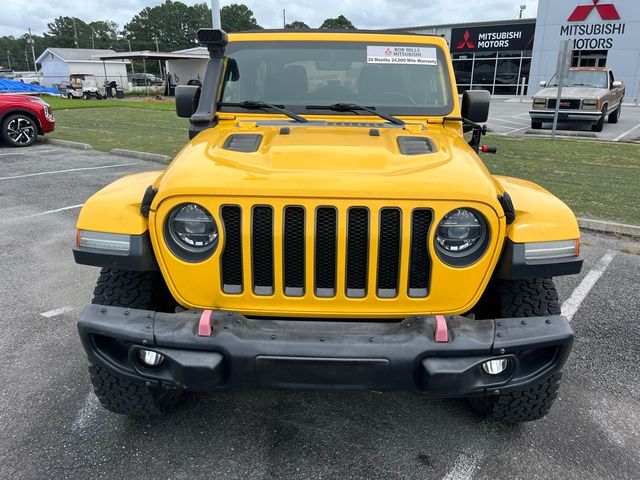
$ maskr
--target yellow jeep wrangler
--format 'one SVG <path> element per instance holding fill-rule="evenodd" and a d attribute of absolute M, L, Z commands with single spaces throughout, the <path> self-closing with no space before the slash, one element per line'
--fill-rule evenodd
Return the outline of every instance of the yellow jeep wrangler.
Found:
<path fill-rule="evenodd" d="M 446 40 L 433 36 L 360 32 L 265 32 L 228 35 L 221 30 L 200 30 L 199 38 L 210 54 L 203 86 L 179 86 L 176 101 L 177 115 L 190 118 L 190 141 L 165 170 L 125 176 L 91 197 L 80 212 L 74 256 L 77 263 L 102 267 L 92 302 L 82 313 L 77 327 L 90 363 L 89 372 L 96 394 L 107 410 L 128 415 L 153 415 L 170 409 L 185 391 L 217 391 L 248 388 L 401 391 L 439 397 L 467 397 L 474 411 L 506 423 L 536 420 L 548 412 L 556 396 L 562 369 L 572 346 L 573 331 L 561 314 L 552 277 L 580 272 L 579 229 L 571 210 L 546 190 L 527 181 L 491 175 L 478 156 L 482 136 L 489 109 L 488 91 L 465 91 L 460 104 Z"/>

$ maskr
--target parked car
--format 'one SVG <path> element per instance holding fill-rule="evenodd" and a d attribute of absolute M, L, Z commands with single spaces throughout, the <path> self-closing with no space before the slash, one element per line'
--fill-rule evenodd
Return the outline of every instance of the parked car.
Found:
<path fill-rule="evenodd" d="M 36 73 L 26 73 L 22 74 L 18 75 L 20 76 L 16 76 L 15 80 L 19 81 L 26 84 L 36 85 L 40 85 L 41 80 L 42 76 Z"/>
<path fill-rule="evenodd" d="M 131 76 L 131 81 L 132 85 L 137 86 L 145 86 L 162 85 L 162 80 L 158 78 L 154 75 L 150 73 L 136 73 Z"/>
<path fill-rule="evenodd" d="M 613 73 L 610 69 L 595 67 L 570 68 L 568 77 L 564 82 L 558 122 L 591 123 L 592 132 L 602 132 L 606 118 L 611 123 L 616 124 L 620 118 L 625 92 L 625 87 L 623 83 L 615 80 Z M 544 88 L 534 96 L 532 107 L 530 111 L 532 129 L 540 129 L 544 123 L 553 122 L 558 94 L 558 83 L 555 76 L 548 83 L 544 81 L 539 84 Z"/>
<path fill-rule="evenodd" d="M 34 143 L 39 135 L 52 132 L 55 128 L 55 121 L 51 107 L 39 97 L 23 95 L 0 94 L 0 135 L 5 143 L 13 147 L 25 147 Z"/>
<path fill-rule="evenodd" d="M 579 273 L 582 265 L 577 219 L 568 207 L 549 192 L 528 181 L 490 174 L 477 153 L 495 151 L 481 144 L 490 107 L 489 91 L 466 91 L 459 101 L 447 40 L 438 36 L 361 32 L 281 32 L 228 34 L 207 28 L 197 33 L 211 54 L 202 86 L 178 86 L 176 94 L 177 115 L 190 119 L 190 141 L 166 170 L 133 174 L 108 185 L 86 201 L 79 215 L 74 255 L 77 263 L 101 267 L 92 303 L 81 314 L 77 328 L 89 360 L 94 391 L 103 406 L 115 413 L 146 416 L 170 410 L 185 391 L 214 392 L 246 388 L 401 391 L 440 397 L 467 397 L 475 412 L 508 424 L 536 420 L 547 414 L 557 395 L 561 372 L 574 340 L 571 325 L 561 312 L 552 277 Z"/>
<path fill-rule="evenodd" d="M 69 82 L 64 82 L 61 86 L 62 94 L 69 99 L 75 99 L 82 98 L 86 100 L 93 98 L 100 100 L 106 97 L 104 88 L 98 86 L 95 76 L 91 74 L 71 74 Z"/>

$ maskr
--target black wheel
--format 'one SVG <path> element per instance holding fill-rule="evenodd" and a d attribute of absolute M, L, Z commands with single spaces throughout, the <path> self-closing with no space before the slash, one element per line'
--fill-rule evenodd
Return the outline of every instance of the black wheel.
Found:
<path fill-rule="evenodd" d="M 560 306 L 556 289 L 551 279 L 538 278 L 530 280 L 500 281 L 491 283 L 478 307 L 479 317 L 486 318 L 513 318 L 552 315 L 560 315 Z M 562 373 L 557 373 L 548 377 L 538 384 L 528 389 L 499 395 L 487 394 L 483 397 L 468 398 L 471 408 L 478 414 L 506 424 L 512 424 L 537 420 L 545 416 L 550 410 L 556 398 Z"/>
<path fill-rule="evenodd" d="M 621 114 L 622 104 L 622 99 L 617 109 L 609 115 L 608 120 L 609 124 L 617 124 L 619 120 Z"/>
<path fill-rule="evenodd" d="M 34 143 L 38 136 L 38 127 L 35 121 L 29 116 L 22 114 L 10 114 L 5 118 L 0 127 L 0 133 L 5 143 L 13 147 L 25 147 Z"/>
<path fill-rule="evenodd" d="M 604 127 L 604 124 L 606 116 L 606 105 L 601 112 L 601 116 L 597 123 L 593 124 L 591 128 L 592 132 L 602 132 Z"/>
<path fill-rule="evenodd" d="M 83 94 L 83 98 L 86 100 L 89 100 L 91 96 L 88 92 L 86 92 Z"/>
<path fill-rule="evenodd" d="M 143 383 L 132 382 L 119 376 L 102 366 L 91 364 L 89 368 L 90 378 L 96 395 L 105 408 L 115 413 L 132 416 L 152 416 L 167 412 L 179 402 L 182 395 L 181 391 L 147 386 Z M 155 272 L 136 272 L 103 268 L 97 282 L 92 303 L 96 304 L 163 311 L 172 311 L 176 304 L 171 296 L 161 275 Z"/>
<path fill-rule="evenodd" d="M 531 128 L 535 130 L 538 130 L 542 128 L 543 123 L 538 121 L 533 121 L 532 119 L 531 124 Z"/>
<path fill-rule="evenodd" d="M 100 100 L 104 97 L 99 93 L 97 93 L 96 96 L 96 100 Z"/>
<path fill-rule="evenodd" d="M 75 98 L 74 97 L 72 93 L 67 93 L 67 99 L 71 100 Z"/>

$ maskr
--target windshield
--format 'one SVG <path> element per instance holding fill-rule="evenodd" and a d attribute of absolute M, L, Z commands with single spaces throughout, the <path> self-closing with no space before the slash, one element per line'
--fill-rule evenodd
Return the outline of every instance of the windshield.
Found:
<path fill-rule="evenodd" d="M 608 85 L 607 73 L 602 71 L 584 71 L 570 70 L 568 76 L 563 83 L 563 86 L 569 87 L 572 86 L 587 86 L 606 89 Z M 558 86 L 558 82 L 555 76 L 550 81 L 550 86 Z"/>
<path fill-rule="evenodd" d="M 337 103 L 351 103 L 375 108 L 394 115 L 448 115 L 454 107 L 446 59 L 441 49 L 430 45 L 367 44 L 351 42 L 239 42 L 228 45 L 226 52 L 229 59 L 221 100 L 226 103 L 260 101 L 282 106 L 297 113 L 318 113 L 318 108 L 307 110 L 307 106 L 329 105 Z M 238 111 L 233 106 L 225 106 L 224 111 Z M 341 113 L 354 115 L 354 111 Z"/>

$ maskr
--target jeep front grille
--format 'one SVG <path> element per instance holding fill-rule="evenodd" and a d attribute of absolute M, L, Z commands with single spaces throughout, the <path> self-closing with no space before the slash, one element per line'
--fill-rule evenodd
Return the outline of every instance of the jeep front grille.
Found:
<path fill-rule="evenodd" d="M 224 205 L 221 209 L 224 237 L 224 247 L 220 258 L 221 286 L 225 294 L 242 294 L 245 288 L 251 288 L 254 295 L 269 296 L 281 289 L 285 297 L 304 297 L 312 293 L 316 298 L 333 298 L 337 296 L 355 300 L 373 295 L 382 299 L 391 299 L 403 296 L 414 298 L 426 298 L 429 292 L 431 265 L 428 247 L 428 234 L 433 218 L 432 210 L 424 208 L 409 210 L 391 206 L 374 210 L 364 207 L 356 206 L 343 210 L 333 206 L 304 207 L 300 205 L 287 205 L 280 209 L 266 205 L 256 205 L 244 208 L 238 205 Z M 409 227 L 403 232 L 403 217 L 410 215 Z M 406 278 L 407 292 L 400 292 L 401 278 Z M 251 270 L 242 268 L 245 261 L 250 261 Z M 410 235 L 409 242 L 403 242 L 403 235 Z M 249 221 L 243 221 L 243 215 L 250 215 Z M 250 272 L 251 278 L 243 278 Z"/>

